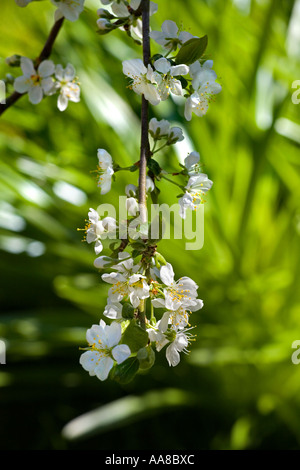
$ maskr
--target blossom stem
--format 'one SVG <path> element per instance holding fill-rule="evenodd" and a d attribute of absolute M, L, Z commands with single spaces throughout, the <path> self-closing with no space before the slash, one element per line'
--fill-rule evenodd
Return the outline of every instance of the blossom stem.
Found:
<path fill-rule="evenodd" d="M 170 144 L 166 143 L 162 145 L 162 146 L 155 150 L 153 148 L 152 153 L 153 154 L 154 154 L 158 152 L 164 148 L 168 145 Z"/>
<path fill-rule="evenodd" d="M 48 59 L 51 54 L 54 43 L 63 24 L 64 18 L 61 18 L 55 22 L 51 30 L 44 46 L 40 54 L 35 61 L 35 66 L 37 66 L 44 60 Z M 0 115 L 2 115 L 5 111 L 22 97 L 25 93 L 19 93 L 15 91 L 7 98 L 6 103 L 0 104 Z"/>
<path fill-rule="evenodd" d="M 163 178 L 169 182 L 177 186 L 183 190 L 184 190 L 184 186 L 179 184 L 165 176 L 166 175 L 161 175 L 160 174 L 161 178 Z"/>

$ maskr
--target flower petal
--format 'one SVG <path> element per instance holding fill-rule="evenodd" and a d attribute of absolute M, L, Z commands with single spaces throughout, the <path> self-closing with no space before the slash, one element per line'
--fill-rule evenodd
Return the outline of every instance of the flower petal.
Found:
<path fill-rule="evenodd" d="M 107 344 L 107 347 L 110 348 L 117 345 L 120 341 L 122 332 L 121 331 L 121 326 L 118 322 L 114 322 L 110 325 L 106 326 Z"/>
<path fill-rule="evenodd" d="M 41 62 L 38 68 L 38 74 L 42 77 L 48 77 L 54 74 L 55 70 L 55 66 L 52 60 L 45 60 Z"/>
<path fill-rule="evenodd" d="M 173 284 L 174 280 L 174 273 L 172 265 L 169 263 L 168 263 L 160 268 L 160 277 L 162 281 L 165 285 L 170 286 Z"/>
<path fill-rule="evenodd" d="M 40 103 L 43 97 L 43 91 L 41 87 L 42 86 L 37 85 L 32 87 L 28 90 L 29 100 L 32 104 L 36 104 Z"/>
<path fill-rule="evenodd" d="M 102 357 L 99 364 L 95 369 L 95 374 L 99 380 L 103 381 L 106 380 L 109 374 L 109 373 L 113 366 L 114 362 L 112 358 L 110 357 Z"/>
<path fill-rule="evenodd" d="M 178 28 L 175 22 L 171 20 L 165 20 L 162 25 L 161 29 L 165 36 L 165 38 L 173 38 L 177 37 L 178 29 Z"/>
<path fill-rule="evenodd" d="M 112 355 L 118 364 L 120 364 L 126 360 L 131 354 L 131 352 L 129 346 L 125 344 L 121 344 L 123 345 L 117 345 L 112 351 Z"/>
<path fill-rule="evenodd" d="M 33 62 L 32 60 L 26 57 L 22 57 L 20 63 L 21 69 L 24 75 L 28 77 L 29 77 L 36 74 L 36 71 L 34 67 Z"/>
<path fill-rule="evenodd" d="M 21 77 L 17 77 L 14 82 L 14 89 L 19 93 L 23 93 L 27 92 L 30 88 L 32 84 L 31 79 L 26 76 L 19 76 Z"/>

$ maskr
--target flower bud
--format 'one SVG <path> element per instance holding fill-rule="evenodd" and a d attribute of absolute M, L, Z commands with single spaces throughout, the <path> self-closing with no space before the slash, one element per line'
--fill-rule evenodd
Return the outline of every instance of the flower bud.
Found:
<path fill-rule="evenodd" d="M 15 54 L 5 59 L 6 64 L 13 67 L 19 67 L 20 65 L 21 56 L 17 54 Z"/>
<path fill-rule="evenodd" d="M 110 21 L 109 21 L 105 18 L 99 18 L 97 21 L 97 25 L 100 31 L 107 31 L 111 29 L 112 29 L 112 25 L 111 25 Z"/>

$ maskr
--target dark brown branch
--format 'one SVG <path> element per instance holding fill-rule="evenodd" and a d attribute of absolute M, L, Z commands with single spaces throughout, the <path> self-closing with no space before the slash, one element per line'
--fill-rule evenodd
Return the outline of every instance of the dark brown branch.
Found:
<path fill-rule="evenodd" d="M 43 61 L 49 58 L 52 52 L 53 47 L 54 43 L 63 24 L 64 18 L 61 18 L 55 22 L 52 28 L 45 44 L 40 54 L 36 59 L 34 63 L 36 67 Z M 0 105 L 0 115 L 2 115 L 6 109 L 7 109 L 20 99 L 26 93 L 22 93 L 14 92 L 7 98 L 6 103 Z"/>
<path fill-rule="evenodd" d="M 148 102 L 142 94 L 141 117 L 141 142 L 140 153 L 139 176 L 139 211 L 141 223 L 147 222 L 146 187 L 147 160 L 150 154 L 150 150 L 148 132 L 149 127 L 148 114 L 148 109 L 149 107 Z M 150 37 L 149 35 L 150 29 L 149 0 L 142 0 L 141 3 L 142 12 L 143 50 L 143 61 L 146 68 L 150 62 Z M 146 321 L 145 300 L 141 300 L 138 310 L 138 317 L 142 328 L 146 330 Z"/>
<path fill-rule="evenodd" d="M 148 132 L 149 125 L 148 118 L 148 103 L 143 94 L 142 98 L 141 117 L 141 141 L 140 154 L 139 177 L 139 200 L 140 216 L 143 223 L 147 221 L 146 192 L 146 183 L 147 161 L 150 152 Z M 143 61 L 146 68 L 150 62 L 150 35 L 149 37 L 150 27 L 149 0 L 142 0 L 141 4 L 142 10 L 143 50 Z"/>

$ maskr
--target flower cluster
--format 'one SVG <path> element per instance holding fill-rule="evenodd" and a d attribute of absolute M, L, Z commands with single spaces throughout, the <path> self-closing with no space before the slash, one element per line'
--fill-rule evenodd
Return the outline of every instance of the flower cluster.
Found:
<path fill-rule="evenodd" d="M 113 341 L 108 339 L 109 335 L 104 335 L 103 328 L 109 329 L 101 319 L 100 326 L 94 325 L 87 333 L 87 340 L 89 344 L 88 352 L 84 352 L 79 361 L 91 375 L 96 375 L 100 380 L 104 380 L 113 366 L 129 359 L 134 359 L 141 366 L 139 351 L 150 345 L 152 354 L 154 349 L 158 354 L 166 345 L 166 357 L 170 366 L 179 365 L 181 352 L 187 352 L 188 343 L 194 338 L 190 333 L 190 315 L 203 307 L 203 302 L 197 295 L 198 285 L 190 278 L 185 276 L 176 280 L 172 265 L 164 260 L 151 245 L 144 244 L 143 249 L 138 256 L 134 255 L 134 251 L 120 251 L 114 256 L 100 256 L 95 259 L 94 266 L 99 269 L 109 269 L 101 277 L 104 282 L 109 284 L 107 301 L 103 314 L 111 323 L 115 335 Z M 89 216 L 89 223 L 86 228 L 86 239 L 88 243 L 94 242 L 96 255 L 102 250 L 101 237 L 105 231 L 104 226 L 109 230 L 109 223 L 114 230 L 116 226 L 115 220 L 106 218 L 101 220 L 96 210 L 90 209 Z M 145 318 L 146 332 L 136 325 L 141 305 L 145 305 L 147 299 L 152 305 L 151 318 Z M 118 343 L 123 335 L 122 346 L 118 362 L 115 348 Z M 145 334 L 137 340 L 132 333 L 141 334 L 141 330 Z M 129 244 L 129 250 L 134 246 L 134 242 Z M 135 347 L 138 342 L 138 348 L 130 348 L 132 343 Z M 128 192 L 136 190 L 133 188 L 127 188 Z"/>
<path fill-rule="evenodd" d="M 84 0 L 51 0 L 51 3 L 57 8 L 55 12 L 55 21 L 63 17 L 72 22 L 76 21 L 79 17 L 83 10 L 84 6 Z M 16 4 L 21 7 L 25 7 L 30 3 L 38 0 L 15 0 Z"/>
<path fill-rule="evenodd" d="M 150 31 L 150 37 L 168 51 L 166 55 L 156 54 L 146 68 L 142 60 L 138 59 L 127 60 L 123 62 L 123 72 L 130 80 L 130 88 L 138 94 L 143 94 L 150 103 L 155 106 L 161 102 L 167 100 L 170 95 L 182 96 L 186 97 L 184 116 L 189 121 L 192 117 L 192 112 L 198 116 L 203 116 L 207 113 L 210 102 L 216 94 L 220 93 L 222 88 L 220 84 L 216 82 L 218 75 L 212 70 L 213 60 L 202 61 L 201 57 L 205 49 L 206 38 L 197 38 L 188 32 L 179 30 L 175 22 L 167 19 L 162 25 L 161 31 Z M 195 52 L 201 48 L 200 58 L 190 63 L 195 57 Z M 172 59 L 166 57 L 173 52 L 179 49 L 179 53 Z"/>
<path fill-rule="evenodd" d="M 108 194 L 119 171 L 129 171 L 131 176 L 139 169 L 138 185 L 127 182 L 124 195 L 126 215 L 117 222 L 116 215 L 102 217 L 99 210 L 90 207 L 84 230 L 84 241 L 93 247 L 95 255 L 94 267 L 101 272 L 102 286 L 108 286 L 105 304 L 98 324 L 93 324 L 86 332 L 87 345 L 79 359 L 81 366 L 92 375 L 103 381 L 109 377 L 122 383 L 132 380 L 138 371 L 148 369 L 153 366 L 156 354 L 164 350 L 169 366 L 177 366 L 181 359 L 181 353 L 187 353 L 189 344 L 194 338 L 190 321 L 193 313 L 203 308 L 203 302 L 198 296 L 198 284 L 188 276 L 176 277 L 172 265 L 159 253 L 157 246 L 162 237 L 160 226 L 157 235 L 152 236 L 151 223 L 144 216 L 149 200 L 156 202 L 161 191 L 159 182 L 166 180 L 181 190 L 178 195 L 178 210 L 181 217 L 185 220 L 187 210 L 196 210 L 203 202 L 213 183 L 203 171 L 199 153 L 195 151 L 188 153 L 176 169 L 164 169 L 156 156 L 184 139 L 183 130 L 165 119 L 153 118 L 148 122 L 143 113 L 141 149 L 145 158 L 138 160 L 123 169 L 115 162 L 107 150 L 98 147 L 97 183 L 101 197 Z M 213 61 L 204 59 L 208 36 L 199 37 L 178 28 L 174 21 L 164 20 L 160 31 L 150 31 L 150 38 L 162 49 L 145 62 L 139 58 L 123 60 L 122 71 L 129 81 L 129 88 L 155 106 L 173 97 L 175 102 L 184 103 L 183 115 L 188 122 L 193 114 L 201 118 L 207 113 L 210 103 L 222 88 L 213 67 Z M 64 68 L 50 60 L 38 60 L 34 62 L 28 58 L 14 55 L 6 61 L 10 66 L 21 66 L 23 75 L 14 79 L 14 90 L 19 93 L 28 93 L 30 103 L 37 104 L 46 96 L 57 94 L 58 109 L 63 112 L 70 102 L 80 101 L 80 87 L 73 67 L 70 63 Z M 98 34 L 103 35 L 119 28 L 145 47 L 145 40 L 142 33 L 142 11 L 145 7 L 140 0 L 100 0 L 105 7 L 97 10 Z M 50 0 L 56 8 L 55 20 L 66 19 L 72 22 L 78 19 L 84 8 L 84 0 Z M 15 0 L 17 5 L 24 7 L 35 0 Z M 157 12 L 157 4 L 150 1 L 150 16 Z"/>
<path fill-rule="evenodd" d="M 119 28 L 124 31 L 138 43 L 139 43 L 142 38 L 142 28 L 141 13 L 139 9 L 142 0 L 101 0 L 103 5 L 111 7 L 110 10 L 102 8 L 97 10 L 98 20 L 97 19 L 98 33 L 101 34 L 106 34 L 115 29 Z M 150 16 L 157 12 L 158 6 L 154 2 L 150 1 Z"/>
<path fill-rule="evenodd" d="M 22 56 L 20 60 L 20 65 L 23 75 L 18 77 L 14 80 L 14 90 L 20 93 L 28 93 L 29 101 L 33 104 L 37 104 L 41 102 L 44 96 L 58 94 L 57 106 L 60 111 L 64 111 L 67 107 L 69 101 L 76 102 L 80 102 L 80 89 L 74 68 L 70 63 L 65 69 L 60 65 L 55 66 L 52 60 L 44 60 L 36 67 L 31 59 Z"/>

